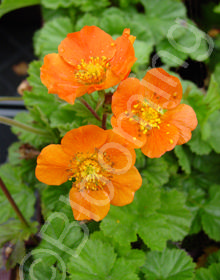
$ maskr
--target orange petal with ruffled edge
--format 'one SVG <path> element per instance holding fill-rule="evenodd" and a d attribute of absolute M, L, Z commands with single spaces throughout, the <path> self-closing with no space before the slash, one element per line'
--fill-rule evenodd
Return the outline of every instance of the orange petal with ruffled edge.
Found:
<path fill-rule="evenodd" d="M 110 208 L 110 200 L 108 194 L 103 190 L 94 191 L 86 190 L 79 192 L 74 186 L 70 191 L 69 198 L 70 196 L 70 203 L 73 213 L 75 219 L 78 220 L 91 220 L 99 221 L 103 219 L 107 214 Z"/>
<path fill-rule="evenodd" d="M 113 58 L 110 62 L 111 67 L 111 71 L 118 76 L 123 80 L 126 76 L 127 77 L 131 70 L 131 68 L 137 59 L 135 56 L 135 53 L 132 41 L 134 41 L 135 37 L 130 35 L 130 31 L 129 29 L 125 29 L 122 35 L 115 40 L 116 50 L 116 52 Z"/>
<path fill-rule="evenodd" d="M 143 146 L 145 144 L 146 140 L 146 135 L 143 134 L 140 130 L 140 126 L 138 122 L 131 120 L 133 121 L 130 121 L 128 116 L 125 115 L 127 114 L 122 113 L 122 114 L 117 117 L 113 116 L 112 115 L 111 122 L 113 128 L 113 132 L 119 135 L 125 139 L 128 143 L 129 141 L 129 145 L 134 148 L 139 148 Z"/>
<path fill-rule="evenodd" d="M 113 174 L 121 174 L 127 172 L 134 165 L 136 158 L 136 154 L 133 148 L 131 148 L 128 142 L 122 137 L 116 134 L 111 130 L 107 130 L 107 136 L 106 143 L 100 148 L 99 153 L 99 162 L 104 169 Z M 101 157 L 104 155 L 105 153 L 105 157 Z M 107 162 L 106 160 L 107 157 Z"/>
<path fill-rule="evenodd" d="M 94 125 L 86 125 L 70 131 L 66 133 L 61 142 L 62 147 L 63 149 L 67 154 L 74 155 L 78 152 L 89 153 L 94 153 L 96 148 L 100 148 L 106 141 L 107 135 L 106 131 Z"/>
<path fill-rule="evenodd" d="M 129 28 L 125 28 L 123 32 L 123 35 L 127 37 L 131 43 L 131 44 L 135 44 L 134 43 L 136 39 L 136 37 L 132 35 L 130 35 L 130 29 Z"/>
<path fill-rule="evenodd" d="M 160 106 L 165 109 L 170 109 L 174 108 L 180 103 L 182 96 L 182 87 L 179 79 L 169 74 L 164 70 L 161 68 L 153 68 L 147 72 L 145 76 L 142 80 L 141 83 L 145 86 L 146 90 L 146 96 L 148 100 Z"/>
<path fill-rule="evenodd" d="M 141 187 L 142 183 L 142 178 L 136 167 L 133 167 L 125 173 L 120 175 L 113 175 L 112 182 L 114 188 L 114 192 L 112 194 L 107 187 L 105 189 L 109 194 L 111 201 L 110 203 L 113 205 L 120 206 L 126 205 L 132 202 L 134 197 L 135 191 L 136 191 Z"/>
<path fill-rule="evenodd" d="M 123 36 L 118 37 L 112 44 L 116 47 L 116 51 L 114 55 L 111 60 L 109 60 L 110 67 L 106 69 L 106 76 L 103 82 L 101 83 L 88 86 L 88 91 L 86 92 L 90 93 L 96 90 L 99 90 L 106 89 L 118 84 L 122 80 L 126 78 L 129 74 L 131 70 L 132 65 L 134 64 L 136 60 L 133 45 L 131 42 L 135 40 L 134 36 L 130 35 L 130 31 L 129 29 L 125 29 L 122 35 Z M 106 56 L 105 54 L 102 55 Z"/>
<path fill-rule="evenodd" d="M 151 128 L 146 135 L 146 141 L 145 145 L 141 148 L 141 151 L 147 156 L 151 158 L 156 158 L 160 157 L 167 151 L 169 151 L 173 149 L 176 145 L 178 141 L 179 137 L 179 132 L 178 128 L 171 123 L 167 121 L 163 121 L 160 125 L 160 129 L 156 128 Z"/>
<path fill-rule="evenodd" d="M 59 185 L 67 181 L 69 177 L 70 173 L 69 170 L 71 162 L 72 157 L 64 152 L 61 146 L 62 145 L 58 145 L 52 144 L 47 146 L 41 151 L 41 152 L 37 159 L 37 166 L 35 172 L 35 174 L 38 180 L 46 184 L 51 185 Z"/>
<path fill-rule="evenodd" d="M 81 63 L 81 59 L 88 61 L 92 57 L 100 57 L 105 56 L 109 61 L 113 57 L 116 51 L 115 43 L 111 36 L 99 28 L 95 26 L 84 26 L 80 31 L 68 34 L 66 38 L 61 42 L 58 48 L 59 53 L 64 59 L 68 63 L 74 66 Z"/>
<path fill-rule="evenodd" d="M 165 114 L 167 119 L 169 119 L 170 123 L 171 123 L 176 126 L 179 130 L 180 137 L 177 143 L 179 145 L 181 145 L 187 142 L 191 139 L 191 131 L 195 129 L 198 123 L 196 115 L 193 109 L 188 105 L 184 104 L 180 104 L 174 109 L 166 112 Z"/>
<path fill-rule="evenodd" d="M 139 80 L 136 78 L 128 78 L 120 83 L 120 84 L 115 92 L 112 97 L 112 110 L 113 114 L 117 117 L 122 113 L 126 112 L 126 111 L 131 113 L 132 107 L 134 105 L 138 102 L 136 101 L 142 101 L 145 95 L 145 87 L 141 85 Z"/>
<path fill-rule="evenodd" d="M 41 69 L 41 80 L 44 85 L 48 88 L 48 92 L 53 94 L 57 94 L 62 99 L 72 104 L 74 103 L 76 97 L 81 96 L 87 92 L 87 86 L 83 86 L 78 83 L 74 76 L 74 68 L 68 64 L 57 54 L 49 54 L 44 57 L 44 63 Z"/>

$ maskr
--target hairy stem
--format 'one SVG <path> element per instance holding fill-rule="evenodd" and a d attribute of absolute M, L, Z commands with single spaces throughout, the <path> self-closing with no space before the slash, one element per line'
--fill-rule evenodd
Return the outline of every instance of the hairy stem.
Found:
<path fill-rule="evenodd" d="M 12 207 L 16 213 L 19 219 L 25 226 L 29 228 L 30 227 L 28 223 L 19 209 L 12 197 L 8 190 L 0 176 L 0 186 L 2 190 L 7 198 Z"/>
<path fill-rule="evenodd" d="M 97 120 L 101 121 L 101 119 L 97 113 L 95 111 L 83 98 L 79 97 L 78 100 L 92 113 Z"/>
<path fill-rule="evenodd" d="M 27 131 L 35 133 L 41 135 L 48 135 L 48 132 L 47 131 L 32 127 L 32 126 L 27 125 L 20 122 L 6 117 L 0 116 L 0 123 L 7 125 L 12 126 L 18 127 Z"/>
<path fill-rule="evenodd" d="M 102 119 L 102 127 L 105 131 L 106 129 L 106 125 L 107 117 L 107 113 L 104 113 Z"/>

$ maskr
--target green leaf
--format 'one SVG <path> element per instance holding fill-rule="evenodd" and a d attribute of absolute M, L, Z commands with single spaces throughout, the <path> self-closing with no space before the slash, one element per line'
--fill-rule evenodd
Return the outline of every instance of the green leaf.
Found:
<path fill-rule="evenodd" d="M 187 144 L 190 148 L 192 152 L 196 153 L 198 155 L 206 155 L 210 153 L 212 149 L 210 145 L 207 141 L 202 140 L 201 132 L 199 124 L 196 129 L 192 132 L 192 137 L 190 141 Z"/>
<path fill-rule="evenodd" d="M 218 5 L 214 7 L 214 12 L 216 13 L 220 13 L 220 4 L 218 4 Z"/>
<path fill-rule="evenodd" d="M 191 218 L 189 211 L 185 207 L 185 199 L 183 195 L 175 190 L 169 192 L 165 191 L 162 194 L 158 187 L 151 185 L 146 185 L 144 184 L 139 191 L 136 192 L 133 203 L 122 208 L 111 206 L 111 210 L 107 216 L 101 223 L 101 228 L 106 236 L 112 238 L 122 245 L 126 245 L 137 240 L 137 233 L 149 247 L 154 250 L 162 250 L 165 248 L 167 239 L 179 240 L 183 238 L 187 233 L 189 229 Z"/>
<path fill-rule="evenodd" d="M 70 278 L 66 275 L 66 265 L 60 256 L 55 252 L 48 249 L 35 249 L 30 252 L 30 253 L 26 255 L 24 266 L 25 267 L 20 267 L 20 271 L 22 271 L 23 269 L 24 277 L 21 278 L 27 280 L 36 279 L 41 279 L 66 280 Z M 51 256 L 56 259 L 56 264 L 52 265 L 47 262 L 47 257 L 49 260 Z"/>
<path fill-rule="evenodd" d="M 129 5 L 136 4 L 140 1 L 138 0 L 121 0 L 119 1 L 120 3 L 120 7 L 125 8 L 129 6 Z"/>
<path fill-rule="evenodd" d="M 206 34 L 197 28 L 194 23 L 189 20 L 175 20 L 176 24 L 173 24 L 169 30 L 165 39 L 158 43 L 157 46 L 158 55 L 160 56 L 162 61 L 172 67 L 181 66 L 188 56 L 189 57 L 195 60 L 199 61 L 203 61 L 208 58 L 209 54 L 206 39 Z M 176 34 L 182 34 L 176 38 Z"/>
<path fill-rule="evenodd" d="M 150 54 L 152 53 L 153 49 L 153 42 L 151 41 L 143 42 L 145 41 L 135 40 L 134 44 L 135 54 L 136 58 L 137 56 L 137 60 L 134 66 L 134 68 L 135 70 L 137 66 L 145 64 L 148 64 L 150 59 Z"/>
<path fill-rule="evenodd" d="M 60 200 L 61 196 L 66 197 L 68 202 L 68 200 L 69 192 L 71 188 L 71 182 L 67 182 L 59 186 L 46 186 L 48 187 L 42 189 L 41 192 L 41 204 L 43 215 L 45 220 L 54 212 L 60 212 L 66 214 L 69 219 L 73 219 L 73 215 L 72 210 L 69 203 L 68 204 L 63 202 L 63 200 Z"/>
<path fill-rule="evenodd" d="M 40 77 L 40 69 L 42 65 L 42 62 L 38 61 L 34 61 L 29 65 L 28 74 L 29 74 L 28 81 L 33 89 L 30 91 L 26 91 L 23 96 L 25 104 L 28 108 L 29 106 L 33 107 L 36 107 L 40 109 L 46 117 L 50 116 L 50 114 L 58 109 L 58 105 L 60 104 L 55 95 L 51 94 L 48 94 L 48 90 L 47 89 L 42 83 Z M 47 105 L 50 104 L 50 106 Z"/>
<path fill-rule="evenodd" d="M 146 161 L 146 168 L 142 171 L 142 175 L 147 184 L 148 183 L 152 184 L 156 186 L 161 186 L 168 182 L 169 178 L 170 175 L 168 171 L 168 167 L 167 163 L 163 158 L 151 159 L 147 158 Z"/>
<path fill-rule="evenodd" d="M 156 43 L 160 42 L 163 38 L 167 36 L 168 30 L 169 30 L 171 26 L 175 25 L 175 22 L 176 18 L 186 18 L 186 9 L 183 3 L 178 2 L 170 0 L 166 0 L 162 1 L 158 0 L 153 1 L 147 0 L 141 0 L 141 3 L 144 5 L 146 17 L 146 29 L 150 30 L 154 38 L 155 42 Z M 159 9 L 157 8 L 160 7 Z"/>
<path fill-rule="evenodd" d="M 204 98 L 204 100 L 209 106 L 209 114 L 210 114 L 215 111 L 220 109 L 220 84 L 218 84 L 216 77 L 216 75 L 212 75 L 211 78 L 209 86 L 207 93 Z"/>
<path fill-rule="evenodd" d="M 196 271 L 195 280 L 217 280 L 219 279 L 220 271 L 220 264 L 214 264 L 210 265 L 208 269 L 202 268 L 201 268 L 197 270 Z"/>
<path fill-rule="evenodd" d="M 170 233 L 171 239 L 176 241 L 181 239 L 188 233 L 189 227 L 191 223 L 191 215 L 187 208 L 185 207 L 186 201 L 186 199 L 184 195 L 176 190 L 177 189 L 172 189 L 174 190 L 168 191 L 162 190 L 161 197 L 161 206 L 159 210 L 158 208 L 158 213 L 163 214 L 170 229 Z"/>
<path fill-rule="evenodd" d="M 186 53 L 178 51 L 178 50 L 171 45 L 167 39 L 163 39 L 162 41 L 157 44 L 156 49 L 157 47 L 157 52 L 163 63 L 164 63 L 171 67 L 175 67 L 183 65 L 184 61 L 186 60 L 188 56 Z"/>
<path fill-rule="evenodd" d="M 5 184 L 8 190 L 12 196 L 15 202 L 26 219 L 29 220 L 33 216 L 34 212 L 35 196 L 33 190 L 23 183 L 19 175 L 19 168 L 13 166 L 9 164 L 5 164 L 0 167 L 0 176 Z M 2 191 L 0 191 L 0 224 L 6 222 L 10 218 L 17 218 L 17 216 L 9 202 Z"/>
<path fill-rule="evenodd" d="M 73 32 L 73 26 L 70 19 L 67 17 L 61 17 L 53 19 L 51 21 L 47 22 L 34 38 L 34 47 L 35 53 L 36 55 L 41 57 L 42 59 L 46 54 L 53 53 L 57 53 L 58 51 L 58 46 L 63 39 L 68 35 L 66 34 Z"/>
<path fill-rule="evenodd" d="M 0 17 L 1 17 L 5 14 L 11 11 L 21 8 L 34 5 L 40 4 L 41 1 L 39 0 L 15 0 L 17 1 L 11 0 L 3 0 L 0 6 Z"/>
<path fill-rule="evenodd" d="M 178 158 L 179 165 L 180 165 L 183 171 L 185 171 L 186 174 L 190 174 L 191 172 L 191 168 L 190 159 L 187 154 L 183 146 L 176 146 L 174 150 L 175 153 Z"/>
<path fill-rule="evenodd" d="M 110 2 L 108 0 L 104 0 L 96 1 L 95 2 L 92 0 L 74 0 L 76 6 L 79 7 L 80 10 L 84 12 L 89 12 L 94 11 L 101 10 L 109 6 Z"/>
<path fill-rule="evenodd" d="M 110 245 L 100 241 L 101 240 L 88 240 L 79 257 L 75 259 L 71 258 L 68 266 L 68 271 L 71 275 L 71 279 L 86 280 L 101 280 L 110 279 L 137 280 L 139 279 L 135 272 L 136 267 L 133 266 L 131 262 L 122 257 L 118 258 L 114 251 L 114 248 Z"/>
<path fill-rule="evenodd" d="M 124 257 L 134 268 L 135 269 L 137 270 L 144 264 L 145 260 L 145 254 L 142 250 L 136 249 L 131 249 L 131 247 L 129 243 L 127 246 L 123 246 L 118 242 L 116 240 L 104 235 L 103 231 L 96 231 L 91 234 L 90 235 L 90 239 L 93 240 L 99 240 L 103 242 L 103 243 L 107 243 L 113 246 L 115 250 L 115 252 L 119 255 L 117 256 Z"/>
<path fill-rule="evenodd" d="M 112 7 L 107 9 L 102 13 L 102 17 L 100 23 L 100 28 L 104 30 L 108 33 L 114 35 L 120 35 L 122 34 L 124 29 L 128 27 L 127 22 L 127 16 L 125 12 L 115 7 Z"/>
<path fill-rule="evenodd" d="M 119 258 L 121 259 L 117 259 L 112 270 L 110 274 L 109 279 L 114 279 L 131 280 L 139 280 L 139 278 L 136 273 L 134 273 L 133 265 L 129 264 L 128 260 L 123 258 Z M 103 280 L 105 279 L 107 278 L 103 278 Z"/>
<path fill-rule="evenodd" d="M 35 250 L 47 250 L 56 253 L 66 264 L 71 256 L 77 258 L 80 252 L 88 238 L 88 230 L 86 225 L 81 226 L 78 222 L 71 220 L 63 213 L 58 212 L 54 212 L 47 218 L 46 222 L 41 229 L 40 234 L 42 240 L 40 244 Z M 49 265 L 55 264 L 57 259 L 55 255 L 51 254 L 51 256 L 43 255 L 42 253 L 42 260 Z M 82 228 L 84 231 L 83 233 Z"/>
<path fill-rule="evenodd" d="M 145 167 L 146 163 L 146 158 L 145 156 L 140 149 L 137 149 L 136 152 L 136 161 L 135 165 L 137 168 L 139 170 Z"/>
<path fill-rule="evenodd" d="M 219 131 L 220 123 L 220 111 L 216 111 L 208 118 L 208 122 L 210 126 L 210 134 L 207 140 L 210 144 L 213 149 L 216 153 L 220 153 L 220 144 L 219 146 L 220 140 L 220 129 Z"/>
<path fill-rule="evenodd" d="M 220 207 L 219 203 L 220 195 L 220 185 L 213 185 L 208 189 L 209 194 L 201 188 L 201 183 L 196 179 L 193 183 L 188 186 L 188 190 L 187 205 L 191 211 L 193 215 L 191 233 L 196 233 L 200 230 L 203 229 L 208 236 L 212 239 L 219 241 L 220 239 L 219 233 L 220 229 Z M 206 187 L 210 185 L 211 181 L 210 183 L 209 179 L 206 183 Z"/>
<path fill-rule="evenodd" d="M 77 20 L 75 28 L 76 28 L 76 31 L 78 31 L 82 29 L 85 25 L 92 26 L 92 25 L 99 26 L 99 20 L 100 22 L 99 18 L 95 17 L 96 16 L 89 14 L 91 13 L 87 13 L 83 15 Z"/>
<path fill-rule="evenodd" d="M 31 235 L 36 233 L 38 230 L 38 223 L 36 222 L 29 222 L 29 226 L 31 226 L 27 228 L 20 220 L 10 219 L 10 220 L 0 226 L 0 246 L 3 246 L 6 242 L 10 241 L 13 245 L 14 244 L 20 240 L 21 241 L 27 241 Z"/>
<path fill-rule="evenodd" d="M 116 255 L 113 248 L 109 244 L 105 244 L 98 240 L 93 240 L 95 241 L 88 240 L 79 257 L 75 259 L 71 258 L 70 262 L 68 266 L 68 270 L 71 274 L 71 279 L 85 280 L 88 279 L 94 280 L 97 279 L 106 279 L 110 273 L 113 267 L 116 260 Z"/>
<path fill-rule="evenodd" d="M 187 254 L 186 252 L 180 250 L 174 249 L 171 250 L 167 249 L 162 252 L 148 252 L 146 256 L 146 262 L 142 269 L 144 273 L 148 280 L 193 280 L 194 274 L 194 269 L 195 265 L 192 260 Z M 210 278 L 205 278 L 208 279 Z"/>
<path fill-rule="evenodd" d="M 212 182 L 216 182 L 214 183 L 220 182 L 220 176 L 219 171 L 220 159 L 219 155 L 213 152 L 210 155 L 200 156 L 195 157 L 194 161 L 193 159 L 193 164 L 194 168 L 195 168 L 204 174 L 209 177 L 209 181 Z M 209 163 L 207 166 L 207 162 Z M 211 180 L 211 178 L 213 179 L 215 180 Z"/>
<path fill-rule="evenodd" d="M 220 263 L 220 250 L 218 250 L 218 251 L 213 253 L 208 256 L 207 263 L 209 265 L 215 263 Z"/>
<path fill-rule="evenodd" d="M 57 139 L 50 128 L 48 123 L 45 126 L 45 122 L 42 122 L 41 116 L 39 110 L 38 112 L 36 107 L 35 111 L 23 112 L 18 113 L 14 119 L 21 123 L 23 123 L 35 128 L 43 130 L 49 134 L 42 135 L 28 131 L 24 129 L 17 127 L 13 126 L 12 128 L 12 132 L 18 136 L 19 140 L 20 140 L 24 143 L 29 143 L 33 146 L 37 148 L 44 146 L 51 143 L 56 143 Z"/>
<path fill-rule="evenodd" d="M 200 209 L 205 202 L 205 199 L 206 195 L 205 191 L 200 188 L 194 188 L 194 184 L 192 184 L 192 186 L 188 191 L 187 201 L 187 205 L 189 208 L 193 216 L 192 221 L 190 232 L 190 234 L 195 234 L 202 230 L 201 217 L 200 213 Z"/>
<path fill-rule="evenodd" d="M 46 8 L 45 6 L 41 6 L 41 10 L 42 18 L 44 22 L 48 22 L 56 18 L 65 17 L 70 17 L 72 22 L 75 22 L 76 13 L 79 12 L 75 9 L 76 8 L 72 6 L 67 9 L 68 8 L 60 8 L 54 9 Z M 36 31 L 34 36 L 37 37 L 39 33 L 40 30 Z"/>
<path fill-rule="evenodd" d="M 21 161 L 21 154 L 19 152 L 19 147 L 23 144 L 20 142 L 15 142 L 9 147 L 8 152 L 8 160 L 11 164 L 15 165 L 20 163 Z"/>
<path fill-rule="evenodd" d="M 71 129 L 78 128 L 82 122 L 81 118 L 77 117 L 75 111 L 74 106 L 71 106 L 73 105 L 62 103 L 64 104 L 60 104 L 56 111 L 53 112 L 50 117 L 50 124 L 52 128 L 58 128 L 61 135 L 62 136 L 64 136 L 67 132 L 71 130 Z"/>
<path fill-rule="evenodd" d="M 217 241 L 220 241 L 220 233 L 219 235 L 220 229 L 220 203 L 219 205 L 220 197 L 220 186 L 218 185 L 214 186 L 212 186 L 209 191 L 210 198 L 209 196 L 209 198 L 203 206 L 202 208 L 201 217 L 202 225 L 204 230 L 208 235 L 211 238 Z"/>
<path fill-rule="evenodd" d="M 14 268 L 17 264 L 18 263 L 20 263 L 25 255 L 25 246 L 24 241 L 18 240 L 15 245 L 12 252 L 7 260 L 6 265 L 6 269 Z"/>
<path fill-rule="evenodd" d="M 67 8 L 73 5 L 75 1 L 76 0 L 54 0 L 56 1 L 52 0 L 41 0 L 41 4 L 47 8 L 52 9 L 58 9 L 60 7 Z"/>

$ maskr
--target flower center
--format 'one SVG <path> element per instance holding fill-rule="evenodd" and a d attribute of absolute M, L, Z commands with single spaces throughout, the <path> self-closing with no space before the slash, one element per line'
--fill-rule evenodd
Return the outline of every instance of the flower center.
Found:
<path fill-rule="evenodd" d="M 75 76 L 79 83 L 84 84 L 90 85 L 91 84 L 98 84 L 104 81 L 106 77 L 106 71 L 107 69 L 110 65 L 105 56 L 100 57 L 90 57 L 89 63 L 84 61 L 86 60 L 82 59 L 80 64 L 77 65 L 77 69 L 75 73 Z"/>
<path fill-rule="evenodd" d="M 79 190 L 83 190 L 85 189 L 90 190 L 94 190 L 92 191 L 103 189 L 108 182 L 111 177 L 110 173 L 105 169 L 101 166 L 98 160 L 98 153 L 86 153 L 88 154 L 82 153 L 77 153 L 77 154 L 73 160 L 74 173 L 70 176 L 69 180 L 73 180 L 71 179 L 75 178 L 75 182 L 72 184 Z M 107 161 L 109 165 L 113 165 L 112 164 L 108 158 L 108 157 L 104 156 L 105 158 L 105 162 Z"/>
<path fill-rule="evenodd" d="M 162 116 L 162 112 L 160 108 L 155 109 L 152 107 L 146 102 L 139 102 L 132 106 L 131 114 L 129 120 L 138 122 L 140 126 L 140 130 L 145 134 L 152 128 L 156 128 L 160 129 L 161 118 Z"/>

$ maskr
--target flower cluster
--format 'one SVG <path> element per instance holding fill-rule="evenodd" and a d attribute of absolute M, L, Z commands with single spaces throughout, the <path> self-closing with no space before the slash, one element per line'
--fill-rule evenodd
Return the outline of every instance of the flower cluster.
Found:
<path fill-rule="evenodd" d="M 52 185 L 59 185 L 69 180 L 73 184 L 70 193 L 70 203 L 76 220 L 101 220 L 108 214 L 110 204 L 120 206 L 128 204 L 133 201 L 135 191 L 141 187 L 142 181 L 141 175 L 135 167 L 135 149 L 140 148 L 145 155 L 151 158 L 159 157 L 176 146 L 183 144 L 190 140 L 192 130 L 196 128 L 197 122 L 195 113 L 191 107 L 180 103 L 182 96 L 182 88 L 179 79 L 169 74 L 161 68 L 150 69 L 141 81 L 135 78 L 127 78 L 136 59 L 133 44 L 136 38 L 130 34 L 130 29 L 125 29 L 122 35 L 115 40 L 109 35 L 97 27 L 93 26 L 85 26 L 81 31 L 69 34 L 59 45 L 59 54 L 48 54 L 44 60 L 44 64 L 41 69 L 41 80 L 48 89 L 49 93 L 57 94 L 61 99 L 73 104 L 76 98 L 93 92 L 110 88 L 118 85 L 117 89 L 112 96 L 112 111 L 113 115 L 111 118 L 112 130 L 105 130 L 94 125 L 88 125 L 69 131 L 63 138 L 60 145 L 51 144 L 43 149 L 37 159 L 36 176 L 41 182 Z"/>

